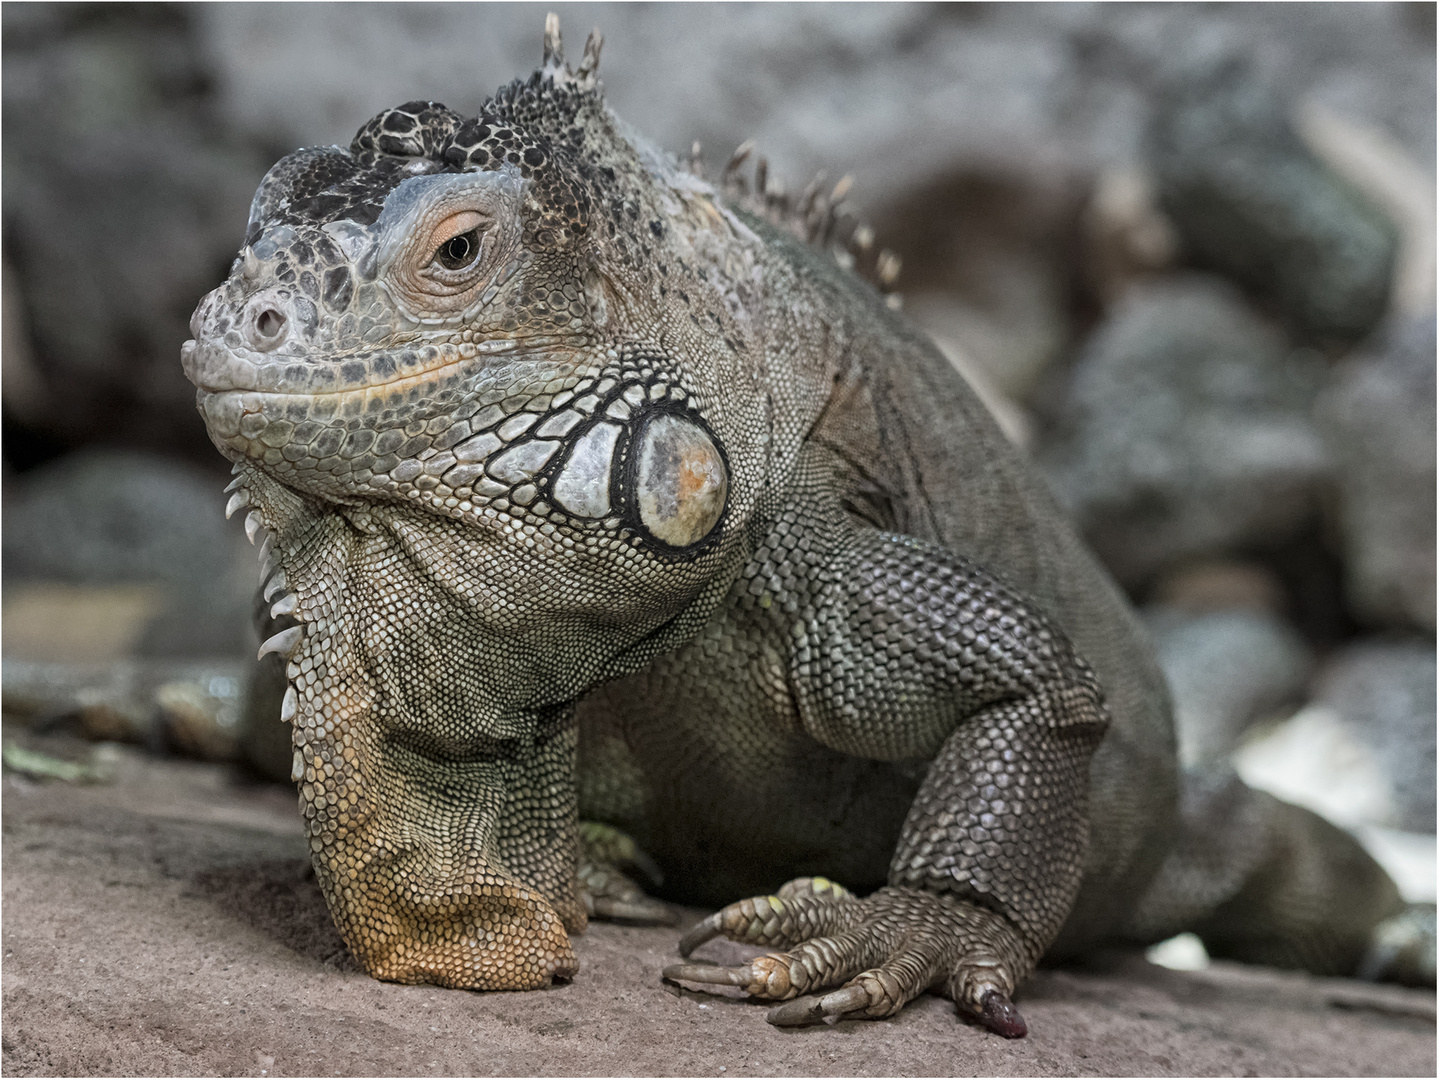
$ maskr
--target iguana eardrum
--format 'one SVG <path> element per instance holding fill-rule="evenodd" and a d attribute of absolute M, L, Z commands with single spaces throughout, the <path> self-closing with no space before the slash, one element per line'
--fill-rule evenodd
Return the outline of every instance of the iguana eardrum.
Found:
<path fill-rule="evenodd" d="M 569 939 L 591 915 L 644 918 L 663 914 L 615 866 L 653 857 L 671 899 L 711 904 L 785 887 L 723 908 L 684 939 L 683 952 L 718 934 L 783 950 L 736 969 L 678 964 L 670 978 L 736 985 L 776 1002 L 775 1023 L 889 1015 L 929 988 L 1004 1036 L 1025 1033 L 1010 997 L 1042 955 L 1069 955 L 1106 939 L 1152 940 L 1192 928 L 1219 954 L 1343 973 L 1360 965 L 1375 925 L 1402 907 L 1391 882 L 1347 835 L 1224 776 L 1179 788 L 1165 687 L 1123 598 L 1077 539 L 1041 483 L 941 355 L 851 268 L 856 256 L 883 279 L 894 271 L 816 189 L 792 204 L 733 166 L 717 186 L 627 131 L 601 101 L 596 33 L 572 73 L 551 16 L 542 70 L 502 89 L 471 119 L 434 102 L 410 102 L 370 120 L 349 146 L 297 150 L 263 178 L 231 277 L 199 304 L 182 359 L 213 441 L 236 465 L 231 510 L 251 506 L 247 529 L 268 531 L 266 599 L 279 626 L 263 647 L 286 658 L 283 718 L 293 724 L 294 770 L 318 878 L 345 941 L 375 978 L 479 989 L 531 989 L 577 972 Z"/>

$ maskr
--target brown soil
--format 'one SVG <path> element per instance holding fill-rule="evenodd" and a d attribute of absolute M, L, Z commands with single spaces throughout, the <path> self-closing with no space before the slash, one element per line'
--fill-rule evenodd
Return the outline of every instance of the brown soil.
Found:
<path fill-rule="evenodd" d="M 764 1006 L 733 998 L 703 996 L 661 983 L 659 969 L 674 957 L 675 930 L 598 925 L 576 941 L 583 971 L 573 983 L 542 992 L 481 994 L 376 983 L 355 968 L 330 922 L 308 864 L 292 795 L 286 789 L 248 784 L 224 767 L 156 760 L 126 751 L 110 784 L 87 786 L 35 782 L 7 773 L 3 789 L 3 1074 L 208 1075 L 593 1074 L 1070 1075 L 1435 1075 L 1434 995 L 1220 964 L 1197 974 L 1166 971 L 1133 956 L 1112 956 L 1087 968 L 1040 972 L 1017 997 L 1032 1035 L 1010 1043 L 961 1022 L 943 999 L 925 996 L 893 1020 L 781 1031 L 764 1023 Z"/>

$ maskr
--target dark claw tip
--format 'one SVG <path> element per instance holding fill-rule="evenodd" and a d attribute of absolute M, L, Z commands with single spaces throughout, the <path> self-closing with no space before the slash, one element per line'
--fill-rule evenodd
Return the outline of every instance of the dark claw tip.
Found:
<path fill-rule="evenodd" d="M 1027 1035 L 1027 1026 L 1023 1018 L 1008 996 L 997 990 L 989 990 L 981 997 L 979 1016 L 981 1023 L 991 1031 L 1005 1038 L 1021 1038 Z"/>

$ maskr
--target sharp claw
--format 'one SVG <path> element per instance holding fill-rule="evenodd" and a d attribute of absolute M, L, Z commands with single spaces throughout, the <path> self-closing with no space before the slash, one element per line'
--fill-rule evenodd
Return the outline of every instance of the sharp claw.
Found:
<path fill-rule="evenodd" d="M 695 964 L 674 964 L 663 968 L 662 977 L 667 980 L 747 987 L 753 980 L 753 974 L 749 965 L 739 968 L 727 968 L 713 965 Z"/>
<path fill-rule="evenodd" d="M 985 992 L 980 1001 L 979 1019 L 983 1026 L 1004 1038 L 1023 1038 L 1027 1033 L 1027 1025 L 1017 1009 L 1007 995 L 998 990 L 991 989 Z"/>
<path fill-rule="evenodd" d="M 627 900 L 603 896 L 593 897 L 593 914 L 602 918 L 646 925 L 675 925 L 678 921 L 678 915 L 665 905 L 648 899 Z"/>
<path fill-rule="evenodd" d="M 823 1003 L 824 999 L 816 994 L 798 998 L 771 1008 L 766 1015 L 766 1020 L 771 1024 L 777 1026 L 804 1026 L 820 1022 L 827 1014 Z"/>
<path fill-rule="evenodd" d="M 870 996 L 862 985 L 853 985 L 844 987 L 823 996 L 820 1001 L 826 1016 L 838 1016 L 866 1008 L 870 1005 Z"/>
<path fill-rule="evenodd" d="M 683 936 L 680 941 L 678 947 L 679 954 L 684 957 L 688 957 L 699 946 L 716 937 L 720 936 L 722 929 L 719 913 L 715 913 L 699 923 Z"/>
<path fill-rule="evenodd" d="M 805 996 L 772 1008 L 766 1015 L 767 1022 L 777 1026 L 803 1026 L 819 1022 L 831 1017 L 842 1017 L 847 1014 L 867 1008 L 870 1003 L 868 993 L 861 985 L 845 987 L 827 994 Z"/>
<path fill-rule="evenodd" d="M 651 885 L 657 887 L 663 885 L 664 877 L 662 870 L 654 860 L 644 852 L 636 848 L 628 860 L 646 879 Z"/>

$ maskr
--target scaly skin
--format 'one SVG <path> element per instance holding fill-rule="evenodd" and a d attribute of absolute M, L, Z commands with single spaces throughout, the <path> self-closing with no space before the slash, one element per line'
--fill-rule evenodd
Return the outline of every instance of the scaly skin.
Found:
<path fill-rule="evenodd" d="M 1163 687 L 1122 601 L 959 378 L 846 264 L 871 260 L 867 237 L 812 191 L 794 207 L 729 175 L 721 190 L 621 130 L 598 93 L 596 35 L 577 73 L 566 68 L 552 19 L 543 70 L 501 91 L 474 121 L 421 101 L 379 115 L 350 147 L 296 151 L 266 175 L 229 280 L 200 302 L 182 358 L 213 441 L 237 466 L 231 510 L 252 506 L 246 528 L 268 533 L 275 634 L 262 647 L 285 657 L 297 781 L 318 878 L 345 941 L 376 978 L 482 989 L 532 989 L 577 971 L 569 939 L 592 915 L 646 919 L 660 910 L 614 868 L 614 858 L 649 865 L 625 836 L 589 828 L 582 861 L 578 813 L 625 828 L 658 863 L 671 896 L 730 899 L 796 874 L 831 873 L 878 892 L 864 899 L 805 878 L 705 927 L 790 949 L 736 971 L 681 964 L 672 976 L 731 983 L 782 1001 L 775 1023 L 889 1014 L 934 987 L 1000 1035 L 1024 1034 L 1010 997 L 1042 954 L 1119 934 L 1174 837 L 1173 747 Z M 783 917 L 757 937 L 746 928 L 758 904 Z M 872 269 L 889 280 L 896 264 L 882 255 Z"/>

